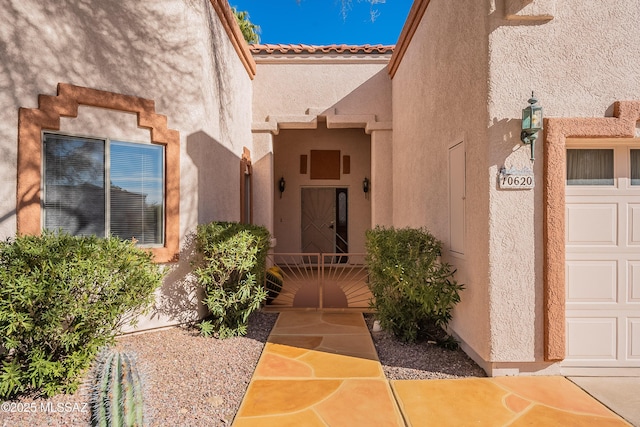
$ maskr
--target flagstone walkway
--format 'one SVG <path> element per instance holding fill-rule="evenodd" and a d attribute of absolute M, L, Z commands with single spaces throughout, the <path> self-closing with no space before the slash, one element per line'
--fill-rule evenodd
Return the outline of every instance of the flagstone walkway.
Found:
<path fill-rule="evenodd" d="M 517 426 L 524 425 L 547 426 L 630 426 L 626 422 L 564 377 L 523 377 L 473 378 L 446 380 L 387 381 L 362 314 L 356 313 L 282 312 L 275 324 L 233 424 L 237 427 L 278 427 L 439 426 Z"/>

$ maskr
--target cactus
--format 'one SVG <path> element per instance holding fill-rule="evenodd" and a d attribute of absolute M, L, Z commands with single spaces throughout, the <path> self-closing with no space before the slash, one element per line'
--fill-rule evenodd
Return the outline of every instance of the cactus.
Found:
<path fill-rule="evenodd" d="M 115 351 L 104 351 L 99 359 L 96 371 L 96 380 L 93 387 L 91 400 L 92 404 L 92 425 L 101 427 L 114 426 L 143 426 L 143 397 L 141 380 L 133 359 L 128 353 Z"/>

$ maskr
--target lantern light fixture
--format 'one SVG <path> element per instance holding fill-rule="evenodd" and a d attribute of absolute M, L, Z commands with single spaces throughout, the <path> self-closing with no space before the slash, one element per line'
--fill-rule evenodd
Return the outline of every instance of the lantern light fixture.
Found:
<path fill-rule="evenodd" d="M 282 194 L 285 190 L 286 184 L 284 177 L 282 176 L 279 181 L 279 184 L 280 198 L 282 198 Z"/>
<path fill-rule="evenodd" d="M 522 110 L 522 122 L 521 141 L 525 144 L 530 145 L 531 151 L 530 161 L 534 161 L 535 142 L 538 137 L 538 132 L 543 129 L 543 112 L 542 107 L 537 104 L 538 100 L 534 96 L 533 91 L 531 97 L 528 101 L 530 105 Z"/>
<path fill-rule="evenodd" d="M 369 178 L 365 176 L 365 177 L 362 183 L 362 189 L 366 200 L 368 197 L 370 189 L 370 182 Z"/>

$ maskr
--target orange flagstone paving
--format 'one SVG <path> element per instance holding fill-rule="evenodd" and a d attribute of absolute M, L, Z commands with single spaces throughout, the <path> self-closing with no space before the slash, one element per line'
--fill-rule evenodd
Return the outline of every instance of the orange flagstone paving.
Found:
<path fill-rule="evenodd" d="M 308 312 L 281 312 L 272 331 L 233 424 L 237 427 L 283 427 L 438 426 L 630 426 L 625 421 L 564 377 L 523 377 L 471 378 L 444 380 L 386 380 L 368 329 L 361 313 L 328 313 Z"/>
<path fill-rule="evenodd" d="M 239 411 L 234 421 L 235 427 L 328 426 L 401 426 L 405 425 L 383 371 L 370 335 L 361 313 L 282 312 L 271 333 Z"/>
<path fill-rule="evenodd" d="M 630 426 L 625 421 L 564 377 L 519 376 L 517 377 L 474 378 L 420 381 L 415 380 L 391 381 L 392 387 L 408 425 L 413 427 L 422 426 L 555 426 Z"/>

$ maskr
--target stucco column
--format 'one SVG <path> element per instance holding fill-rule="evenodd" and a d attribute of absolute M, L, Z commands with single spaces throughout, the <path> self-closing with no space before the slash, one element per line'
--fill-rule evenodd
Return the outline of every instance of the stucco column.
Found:
<path fill-rule="evenodd" d="M 273 182 L 273 136 L 271 132 L 259 131 L 253 131 L 253 138 L 252 160 L 253 172 L 253 223 L 265 226 L 273 236 L 274 231 L 273 214 L 274 187 Z"/>
<path fill-rule="evenodd" d="M 392 129 L 388 130 L 377 130 L 371 132 L 371 203 L 372 209 L 371 216 L 372 228 L 377 225 L 392 226 L 393 214 L 392 204 L 393 200 L 392 155 Z"/>

